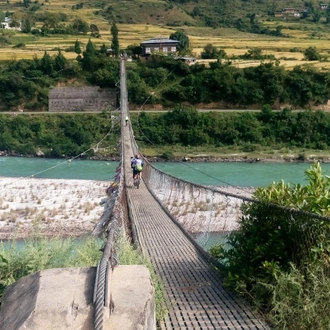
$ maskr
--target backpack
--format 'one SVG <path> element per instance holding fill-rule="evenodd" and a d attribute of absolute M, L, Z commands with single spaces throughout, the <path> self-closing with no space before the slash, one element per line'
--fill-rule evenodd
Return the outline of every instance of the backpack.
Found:
<path fill-rule="evenodd" d="M 140 172 L 141 170 L 142 172 L 142 164 L 137 164 L 136 166 L 136 170 Z"/>

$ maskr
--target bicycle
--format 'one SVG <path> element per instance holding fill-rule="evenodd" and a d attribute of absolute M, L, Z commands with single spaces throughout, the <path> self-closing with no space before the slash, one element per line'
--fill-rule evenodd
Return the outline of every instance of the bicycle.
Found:
<path fill-rule="evenodd" d="M 139 189 L 141 177 L 140 178 L 140 173 L 141 172 L 137 173 L 133 179 L 133 185 L 136 186 L 137 189 Z"/>

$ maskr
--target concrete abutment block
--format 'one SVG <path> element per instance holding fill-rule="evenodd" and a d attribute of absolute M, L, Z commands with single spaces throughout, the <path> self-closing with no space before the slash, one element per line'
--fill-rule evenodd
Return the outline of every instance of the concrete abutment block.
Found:
<path fill-rule="evenodd" d="M 138 265 L 127 266 L 123 265 L 114 268 L 114 270 L 109 272 L 108 279 L 108 289 L 107 306 L 105 306 L 104 321 L 104 330 L 156 330 L 155 305 L 155 299 L 154 288 L 151 280 L 150 273 L 146 266 Z"/>
<path fill-rule="evenodd" d="M 62 330 L 66 329 L 75 330 L 93 330 L 93 316 L 94 312 L 93 297 L 96 270 L 95 266 L 90 268 L 73 268 L 44 270 L 22 278 L 7 288 L 3 297 L 0 313 L 0 330 Z M 109 271 L 107 299 L 108 304 L 104 309 L 104 330 L 156 330 L 154 291 L 148 269 L 144 266 L 118 266 Z"/>

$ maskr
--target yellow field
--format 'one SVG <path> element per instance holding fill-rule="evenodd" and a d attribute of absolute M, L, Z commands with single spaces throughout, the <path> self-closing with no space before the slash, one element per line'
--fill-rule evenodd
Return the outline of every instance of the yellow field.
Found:
<path fill-rule="evenodd" d="M 280 60 L 280 64 L 290 69 L 297 65 L 309 64 L 327 70 L 330 66 L 327 62 L 309 62 L 303 61 L 303 51 L 310 46 L 315 47 L 324 55 L 329 55 L 330 51 L 330 44 L 322 39 L 305 39 L 305 33 L 296 33 L 295 38 L 282 38 L 263 35 L 257 35 L 240 32 L 234 29 L 217 28 L 183 27 L 189 37 L 192 51 L 192 54 L 198 58 L 206 45 L 211 44 L 219 49 L 224 49 L 228 56 L 232 56 L 245 54 L 249 49 L 256 48 L 262 49 L 262 54 L 273 54 L 276 58 Z M 15 41 L 9 46 L 0 48 L 0 60 L 30 59 L 36 56 L 41 58 L 46 50 L 50 54 L 57 54 L 57 48 L 61 49 L 65 57 L 69 59 L 74 59 L 77 55 L 73 52 L 64 51 L 73 46 L 76 40 L 80 41 L 83 47 L 86 45 L 90 37 L 89 35 L 70 36 L 66 35 L 62 36 L 57 35 L 44 37 L 27 37 L 27 35 L 19 32 L 14 32 L 12 40 L 23 40 L 26 48 L 20 49 L 13 48 Z M 153 38 L 167 38 L 179 28 L 171 28 L 166 26 L 143 24 L 118 24 L 119 36 L 119 40 L 121 48 L 125 48 L 129 45 L 137 45 L 146 40 Z M 100 30 L 101 38 L 92 38 L 92 42 L 98 48 L 103 44 L 110 48 L 111 43 L 110 24 L 105 21 L 96 20 L 95 19 L 88 21 L 97 25 Z M 241 67 L 258 65 L 260 61 L 235 61 L 235 65 Z M 71 7 L 66 0 L 65 4 L 57 1 L 57 5 L 59 9 L 65 6 Z M 284 34 L 289 33 L 294 34 L 295 30 L 285 30 Z M 89 10 L 85 10 L 86 18 L 94 16 L 89 15 Z M 73 0 L 71 4 L 76 4 Z M 51 10 L 55 10 L 53 5 Z"/>

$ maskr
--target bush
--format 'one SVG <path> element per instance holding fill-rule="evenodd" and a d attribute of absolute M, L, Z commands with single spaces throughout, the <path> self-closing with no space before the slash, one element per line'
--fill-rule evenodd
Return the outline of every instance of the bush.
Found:
<path fill-rule="evenodd" d="M 315 329 L 320 330 L 329 329 L 330 321 L 327 304 L 330 297 L 330 265 L 329 258 L 330 244 L 328 238 L 330 234 L 330 222 L 310 215 L 312 213 L 326 216 L 330 215 L 329 199 L 330 195 L 330 177 L 323 175 L 320 164 L 316 163 L 305 172 L 309 183 L 305 186 L 298 184 L 291 187 L 283 182 L 273 184 L 266 188 L 258 188 L 253 196 L 260 203 L 245 203 L 242 207 L 242 217 L 240 223 L 240 230 L 231 234 L 227 243 L 232 247 L 219 255 L 227 269 L 225 283 L 247 298 L 261 311 L 265 313 L 276 329 L 301 330 Z M 292 208 L 298 209 L 306 212 L 293 212 Z"/>
<path fill-rule="evenodd" d="M 23 43 L 19 43 L 15 45 L 14 44 L 13 48 L 25 48 L 25 44 Z"/>
<path fill-rule="evenodd" d="M 172 151 L 171 150 L 167 150 L 165 151 L 159 156 L 165 160 L 169 161 L 174 158 L 174 155 Z"/>

